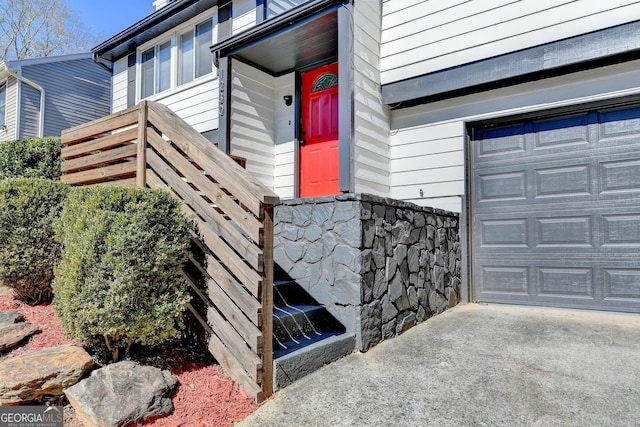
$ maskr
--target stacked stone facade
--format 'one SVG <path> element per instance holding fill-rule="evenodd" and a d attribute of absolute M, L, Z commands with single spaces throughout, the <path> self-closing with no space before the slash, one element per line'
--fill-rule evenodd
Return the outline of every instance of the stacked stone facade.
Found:
<path fill-rule="evenodd" d="M 333 197 L 288 200 L 275 209 L 274 258 L 276 263 L 346 326 L 347 331 L 355 334 L 359 351 L 365 351 L 381 341 L 403 332 L 417 323 L 454 305 L 459 301 L 460 287 L 461 256 L 458 214 L 424 207 L 410 203 L 363 194 L 346 194 Z"/>

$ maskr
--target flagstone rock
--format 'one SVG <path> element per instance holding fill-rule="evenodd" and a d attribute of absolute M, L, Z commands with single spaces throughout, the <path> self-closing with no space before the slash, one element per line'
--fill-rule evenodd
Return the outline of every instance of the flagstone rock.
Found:
<path fill-rule="evenodd" d="M 11 324 L 24 321 L 25 319 L 24 317 L 21 313 L 13 311 L 0 311 L 0 325 L 3 324 Z"/>
<path fill-rule="evenodd" d="M 41 332 L 39 328 L 27 322 L 21 322 L 19 323 L 10 323 L 0 324 L 0 352 L 10 349 L 16 346 L 27 338 L 36 333 Z"/>
<path fill-rule="evenodd" d="M 49 395 L 63 395 L 63 389 L 76 383 L 93 365 L 93 360 L 89 354 L 81 348 L 71 345 L 65 345 L 5 359 L 0 361 L 0 406 L 28 404 L 35 401 L 42 396 Z"/>
<path fill-rule="evenodd" d="M 91 376 L 64 391 L 76 413 L 76 417 L 86 426 L 115 427 L 128 425 L 148 419 L 166 415 L 173 411 L 173 405 L 171 397 L 175 390 L 177 383 L 176 377 L 169 372 L 150 366 L 144 366 L 132 361 L 125 361 L 112 364 L 92 372 Z"/>

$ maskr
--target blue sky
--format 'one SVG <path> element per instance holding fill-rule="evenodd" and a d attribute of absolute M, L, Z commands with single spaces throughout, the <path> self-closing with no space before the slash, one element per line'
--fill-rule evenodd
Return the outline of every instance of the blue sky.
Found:
<path fill-rule="evenodd" d="M 92 27 L 96 32 L 100 40 L 105 40 L 118 33 L 148 15 L 152 13 L 153 7 L 152 6 L 153 0 L 67 0 L 69 7 L 88 27 Z"/>

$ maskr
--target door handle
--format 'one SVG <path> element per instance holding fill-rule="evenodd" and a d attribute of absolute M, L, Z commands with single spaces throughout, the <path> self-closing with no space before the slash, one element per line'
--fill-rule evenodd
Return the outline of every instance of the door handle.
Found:
<path fill-rule="evenodd" d="M 306 140 L 302 139 L 299 140 L 299 145 L 301 145 L 301 146 L 306 144 Z"/>

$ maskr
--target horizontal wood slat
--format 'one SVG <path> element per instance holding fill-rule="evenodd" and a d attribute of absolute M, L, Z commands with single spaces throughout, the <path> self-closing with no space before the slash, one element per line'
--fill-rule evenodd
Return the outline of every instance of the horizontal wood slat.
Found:
<path fill-rule="evenodd" d="M 86 139 L 108 132 L 111 132 L 118 129 L 129 126 L 138 124 L 138 106 L 133 108 L 117 113 L 62 131 L 61 136 L 61 140 L 64 145 L 69 145 L 81 143 Z"/>
<path fill-rule="evenodd" d="M 133 161 L 80 172 L 62 175 L 61 180 L 62 182 L 70 185 L 81 184 L 90 184 L 100 180 L 128 175 L 135 174 L 137 163 Z"/>
<path fill-rule="evenodd" d="M 130 144 L 121 147 L 78 158 L 63 161 L 61 167 L 62 172 L 69 172 L 77 169 L 81 169 L 91 167 L 98 165 L 111 163 L 129 158 L 135 158 L 137 150 L 137 144 Z"/>
<path fill-rule="evenodd" d="M 99 150 L 103 150 L 118 146 L 128 142 L 136 141 L 137 135 L 137 127 L 119 132 L 99 137 L 95 139 L 89 140 L 81 144 L 72 145 L 63 147 L 61 151 L 62 157 L 66 159 L 72 158 L 81 155 L 89 154 Z"/>

